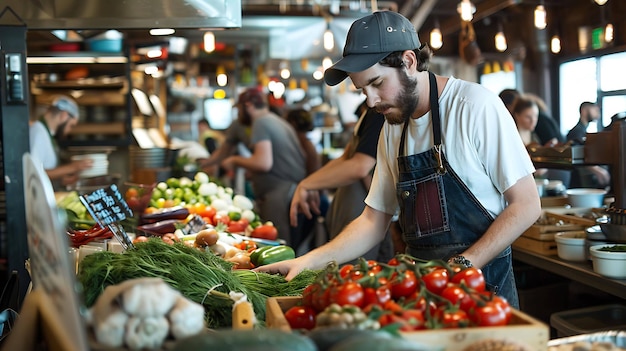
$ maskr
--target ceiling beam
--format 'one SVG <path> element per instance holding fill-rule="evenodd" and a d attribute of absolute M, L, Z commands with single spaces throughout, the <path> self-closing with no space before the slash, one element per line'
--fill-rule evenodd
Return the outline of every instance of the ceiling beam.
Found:
<path fill-rule="evenodd" d="M 475 22 L 501 11 L 510 6 L 516 5 L 521 3 L 521 0 L 486 0 L 476 5 L 476 12 L 474 15 L 472 22 Z M 459 16 L 458 18 L 447 19 L 441 22 L 440 28 L 443 35 L 448 35 L 458 31 L 461 29 L 461 20 Z"/>
<path fill-rule="evenodd" d="M 437 2 L 437 0 L 424 0 L 420 5 L 415 14 L 411 17 L 411 21 L 415 28 L 419 29 L 424 23 L 426 19 L 430 14 L 433 8 Z"/>

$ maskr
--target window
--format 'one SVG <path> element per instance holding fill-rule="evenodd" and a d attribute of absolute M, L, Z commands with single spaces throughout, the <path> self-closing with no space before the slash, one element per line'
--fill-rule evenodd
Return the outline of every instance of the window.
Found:
<path fill-rule="evenodd" d="M 561 131 L 565 136 L 569 130 L 575 126 L 579 119 L 579 105 L 585 101 L 597 102 L 601 108 L 603 126 L 610 124 L 612 115 L 622 112 L 626 112 L 626 72 L 623 68 L 623 64 L 626 60 L 626 51 L 597 57 L 587 58 L 563 63 L 560 67 L 560 97 Z M 595 131 L 595 124 L 588 132 Z"/>

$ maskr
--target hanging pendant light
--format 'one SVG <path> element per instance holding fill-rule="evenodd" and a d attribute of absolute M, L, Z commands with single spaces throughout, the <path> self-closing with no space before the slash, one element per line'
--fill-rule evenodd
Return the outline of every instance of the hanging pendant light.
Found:
<path fill-rule="evenodd" d="M 443 44 L 443 40 L 441 31 L 439 27 L 439 23 L 436 19 L 435 21 L 435 25 L 431 32 L 430 33 L 430 45 L 434 50 L 439 49 L 441 48 Z"/>
<path fill-rule="evenodd" d="M 534 24 L 537 29 L 545 29 L 547 25 L 546 18 L 547 17 L 545 8 L 542 3 L 541 5 L 536 6 L 534 13 Z"/>
<path fill-rule="evenodd" d="M 551 39 L 551 52 L 555 54 L 556 54 L 560 53 L 561 49 L 561 43 L 560 38 L 558 35 L 554 35 Z"/>
<path fill-rule="evenodd" d="M 214 52 L 215 48 L 215 37 L 213 32 L 208 31 L 204 33 L 203 37 L 204 51 L 208 53 Z"/>
<path fill-rule="evenodd" d="M 457 12 L 459 13 L 462 20 L 467 22 L 472 21 L 473 17 L 473 15 L 476 11 L 476 8 L 473 3 L 469 0 L 462 0 L 457 6 Z"/>
<path fill-rule="evenodd" d="M 614 28 L 612 24 L 610 23 L 608 23 L 605 27 L 604 35 L 605 39 L 605 42 L 608 43 L 612 42 L 614 38 Z"/>
<path fill-rule="evenodd" d="M 607 3 L 608 0 L 594 0 L 596 4 L 597 4 L 601 6 Z"/>
<path fill-rule="evenodd" d="M 327 22 L 327 27 L 323 35 L 323 43 L 324 49 L 328 52 L 332 52 L 334 48 L 334 36 L 331 30 L 330 29 L 330 24 L 328 19 Z"/>
<path fill-rule="evenodd" d="M 502 27 L 502 26 L 499 22 L 498 27 L 498 31 L 495 36 L 494 41 L 495 39 L 495 46 L 498 51 L 502 52 L 506 51 L 507 47 L 507 42 Z"/>

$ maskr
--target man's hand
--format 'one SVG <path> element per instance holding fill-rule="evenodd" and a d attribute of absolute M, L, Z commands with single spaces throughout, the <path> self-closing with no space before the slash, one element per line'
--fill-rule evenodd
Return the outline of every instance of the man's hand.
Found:
<path fill-rule="evenodd" d="M 290 207 L 290 224 L 295 227 L 298 225 L 297 217 L 299 212 L 304 213 L 307 218 L 311 220 L 313 212 L 317 215 L 321 214 L 319 207 L 320 201 L 319 192 L 316 190 L 309 190 L 305 188 L 300 184 L 299 184 L 294 192 Z"/>

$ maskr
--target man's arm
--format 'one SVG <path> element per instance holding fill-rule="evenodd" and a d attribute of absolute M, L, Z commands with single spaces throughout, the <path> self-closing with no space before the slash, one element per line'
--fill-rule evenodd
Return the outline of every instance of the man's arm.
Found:
<path fill-rule="evenodd" d="M 376 244 L 383 240 L 392 217 L 393 216 L 376 210 L 366 205 L 364 210 L 357 218 L 344 228 L 340 234 L 328 243 L 311 251 L 308 253 L 295 259 L 259 267 L 255 270 L 272 273 L 279 273 L 286 275 L 286 279 L 289 280 L 305 269 L 321 269 L 325 267 L 328 262 L 335 261 L 339 264 L 355 259 L 361 256 Z"/>
<path fill-rule="evenodd" d="M 327 163 L 321 168 L 301 181 L 295 191 L 291 202 L 290 211 L 290 221 L 293 226 L 297 226 L 297 218 L 298 210 L 302 211 L 307 218 L 312 218 L 311 209 L 314 213 L 319 214 L 319 208 L 311 208 L 309 201 L 309 191 L 335 188 L 351 184 L 356 181 L 358 181 L 367 175 L 375 165 L 376 159 L 366 154 L 358 152 L 351 157 L 347 157 L 347 151 L 342 156 Z"/>
<path fill-rule="evenodd" d="M 273 164 L 272 144 L 270 140 L 264 140 L 254 144 L 253 149 L 254 151 L 250 157 L 245 157 L 237 155 L 228 157 L 222 162 L 222 166 L 227 169 L 232 169 L 236 167 L 241 167 L 254 172 L 267 172 L 272 168 Z"/>
<path fill-rule="evenodd" d="M 91 168 L 93 165 L 93 160 L 89 159 L 82 160 L 77 160 L 70 163 L 61 165 L 55 168 L 46 170 L 48 177 L 52 180 L 61 179 L 66 176 L 73 175 L 78 175 L 78 173 L 84 170 Z"/>
<path fill-rule="evenodd" d="M 512 244 L 518 237 L 540 217 L 541 213 L 541 205 L 534 180 L 533 175 L 527 175 L 503 193 L 508 204 L 502 213 L 498 215 L 486 232 L 482 237 L 465 251 L 461 254 L 471 261 L 474 266 L 481 268 L 487 264 L 508 246 Z"/>

